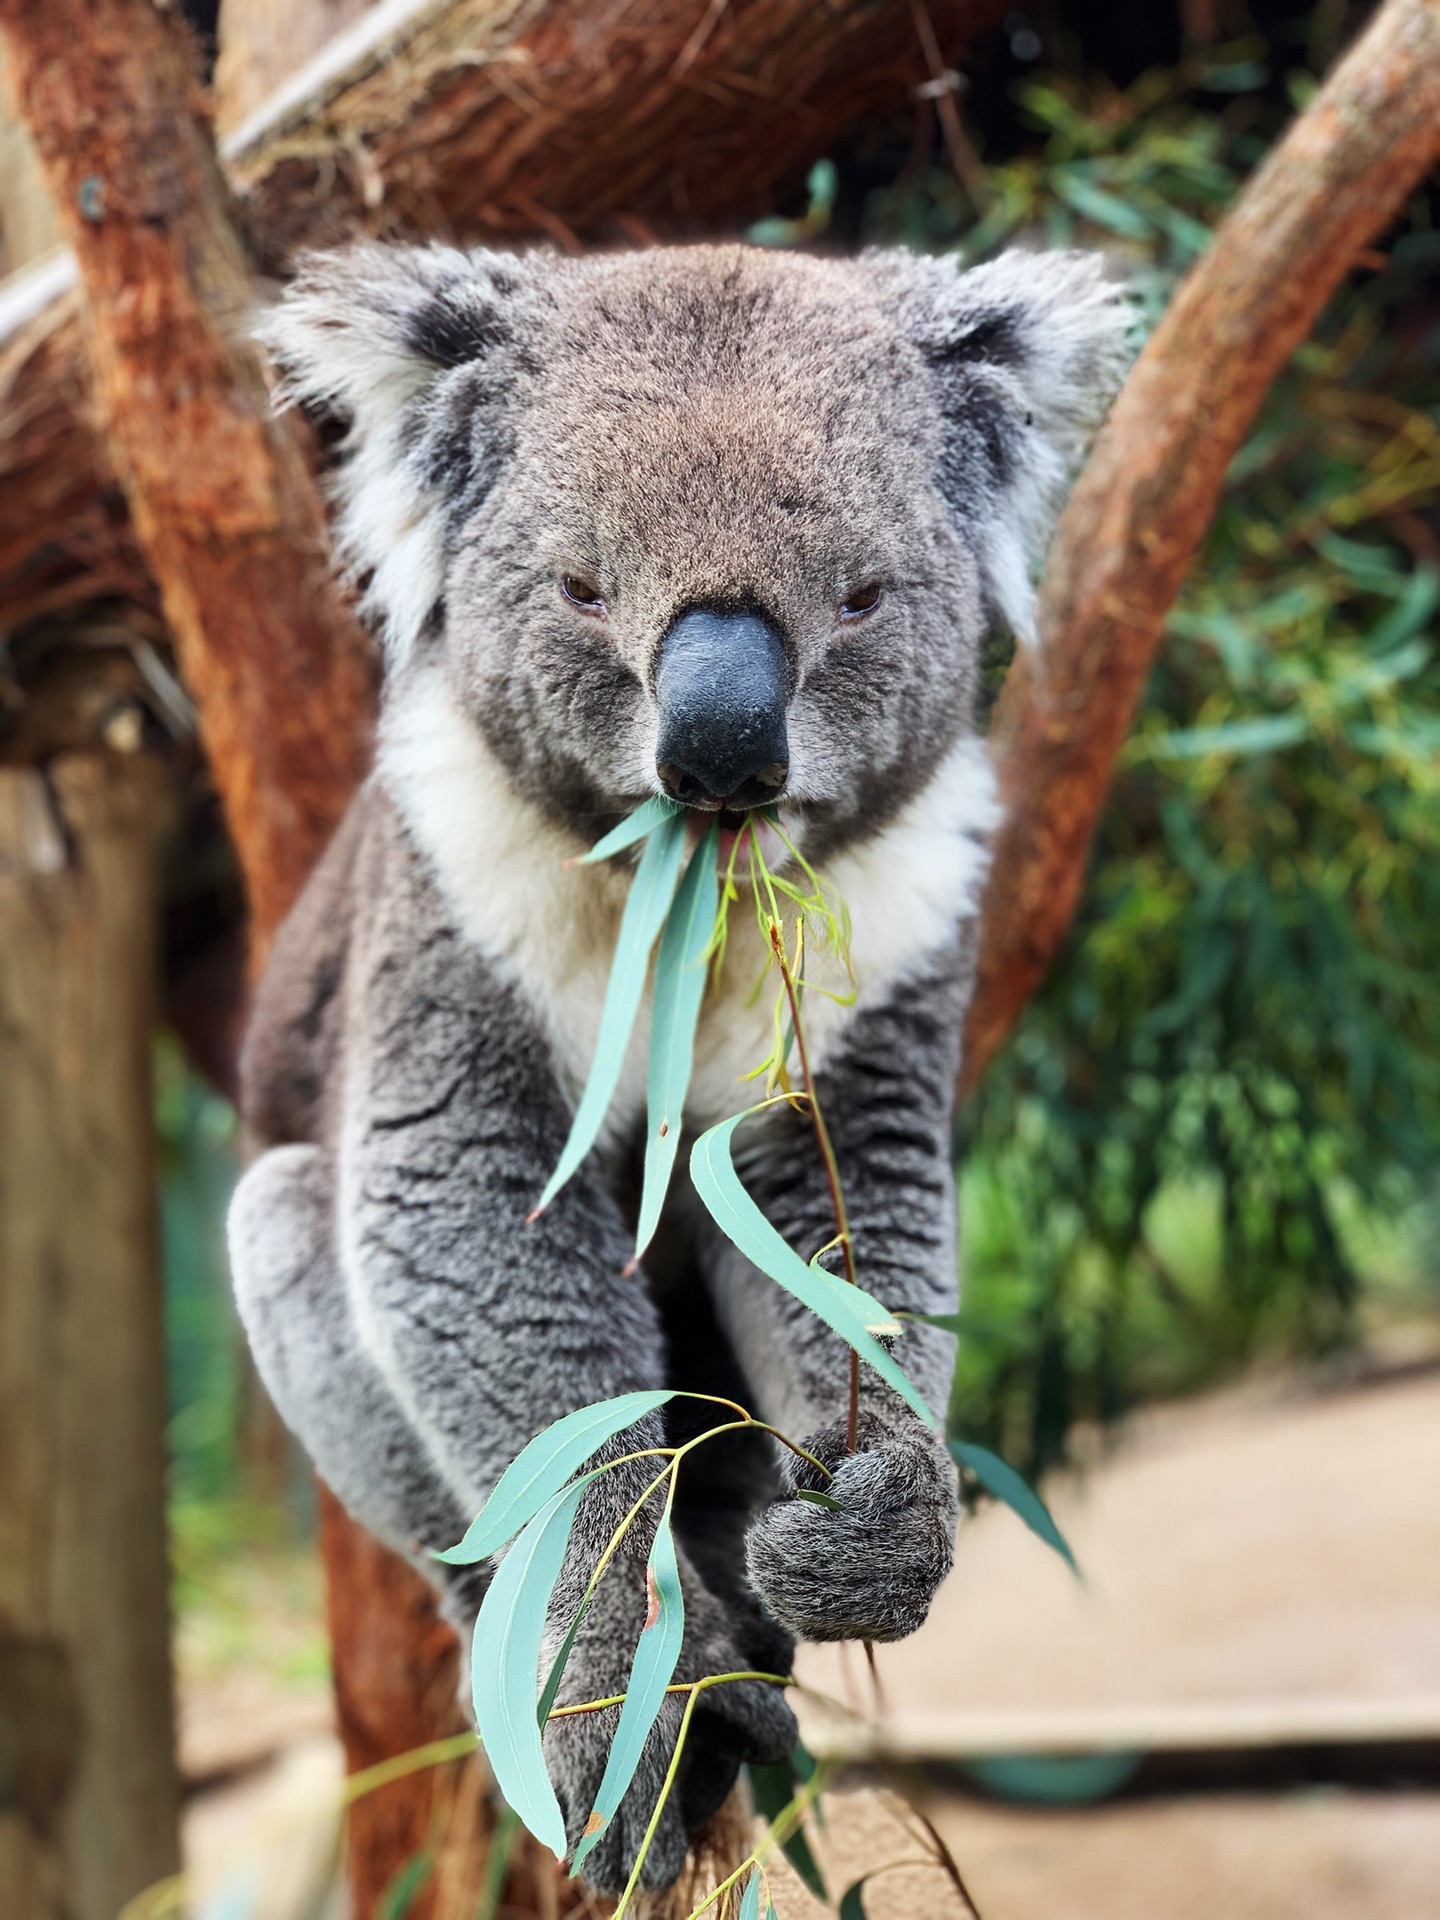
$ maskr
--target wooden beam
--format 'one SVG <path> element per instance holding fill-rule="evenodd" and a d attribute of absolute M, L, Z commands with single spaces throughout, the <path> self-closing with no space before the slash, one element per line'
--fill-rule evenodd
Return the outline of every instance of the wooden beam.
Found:
<path fill-rule="evenodd" d="M 592 0 L 379 0 L 254 113 L 224 131 L 220 155 L 251 245 L 264 267 L 279 273 L 296 247 L 332 244 L 358 232 L 561 244 L 714 230 L 772 209 L 776 193 L 872 112 L 903 107 L 928 70 L 908 0 L 817 6 L 814 0 L 649 0 L 642 5 L 597 7 Z M 29 282 L 0 295 L 0 628 L 131 585 L 143 597 L 146 583 L 112 471 L 83 401 L 84 345 L 74 307 L 34 305 Z M 1003 13 L 1006 0 L 932 0 L 929 13 L 946 60 L 957 60 L 969 37 Z"/>
<path fill-rule="evenodd" d="M 1251 180 L 1208 251 L 1185 279 L 1131 373 L 1062 517 L 1039 594 L 1039 646 L 1016 656 L 997 706 L 993 730 L 1006 809 L 984 904 L 978 983 L 966 1026 L 962 1092 L 973 1088 L 1047 971 L 1069 927 L 1117 756 L 1137 708 L 1172 605 L 1212 520 L 1228 468 L 1271 384 L 1367 243 L 1388 225 L 1440 155 L 1440 0 L 1385 0 L 1366 30 Z"/>

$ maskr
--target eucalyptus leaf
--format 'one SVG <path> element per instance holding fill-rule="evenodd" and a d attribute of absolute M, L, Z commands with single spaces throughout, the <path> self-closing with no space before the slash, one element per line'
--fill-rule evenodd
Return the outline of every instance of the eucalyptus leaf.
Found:
<path fill-rule="evenodd" d="M 1020 1474 L 997 1455 L 982 1446 L 952 1440 L 947 1444 L 952 1457 L 975 1476 L 986 1490 L 1011 1508 L 1038 1537 L 1060 1554 L 1078 1578 L 1080 1570 L 1071 1550 L 1045 1505 Z"/>
<path fill-rule="evenodd" d="M 404 1861 L 383 1891 L 377 1910 L 377 1920 L 405 1920 L 424 1889 L 434 1867 L 434 1858 L 427 1849 L 420 1849 Z"/>
<path fill-rule="evenodd" d="M 638 1641 L 620 1717 L 585 1835 L 576 1849 L 571 1871 L 573 1877 L 608 1827 L 636 1773 L 648 1737 L 660 1713 L 680 1656 L 684 1630 L 684 1605 L 668 1502 L 655 1532 L 646 1572 L 648 1603 L 646 1621 Z"/>
<path fill-rule="evenodd" d="M 562 1489 L 530 1521 L 501 1562 L 484 1597 L 474 1631 L 472 1651 L 472 1690 L 477 1730 L 500 1792 L 531 1833 L 561 1859 L 567 1844 L 562 1813 L 545 1765 L 536 1710 L 539 1661 L 550 1599 L 563 1564 L 570 1531 L 587 1483 L 582 1480 Z"/>
<path fill-rule="evenodd" d="M 537 1704 L 536 1721 L 542 1736 L 562 1683 L 568 1660 L 589 1607 L 591 1596 L 587 1594 L 579 1605 L 558 1651 Z"/>
<path fill-rule="evenodd" d="M 782 1762 L 766 1764 L 750 1763 L 748 1769 L 754 1805 L 772 1826 L 791 1805 L 799 1783 L 813 1772 L 813 1762 L 805 1755 L 810 1771 L 805 1773 L 796 1762 L 804 1750 L 797 1744 L 795 1754 Z M 784 1853 L 809 1891 L 824 1904 L 828 1904 L 828 1893 L 821 1873 L 802 1827 L 797 1826 L 782 1843 Z"/>
<path fill-rule="evenodd" d="M 627 898 L 605 996 L 595 1055 L 562 1155 L 541 1196 L 537 1212 L 547 1206 L 584 1159 L 598 1136 L 621 1072 L 647 976 L 649 956 L 673 899 L 683 851 L 685 830 L 684 810 L 675 810 L 656 823 L 650 833 Z"/>
<path fill-rule="evenodd" d="M 701 1135 L 694 1144 L 690 1161 L 692 1180 L 701 1200 L 724 1233 L 748 1259 L 825 1322 L 932 1427 L 938 1425 L 933 1412 L 890 1354 L 878 1342 L 874 1334 L 897 1335 L 901 1326 L 876 1299 L 861 1288 L 804 1261 L 765 1218 L 740 1181 L 732 1160 L 732 1138 L 737 1127 L 759 1107 L 732 1117 Z"/>
<path fill-rule="evenodd" d="M 838 1911 L 840 1920 L 867 1920 L 866 1912 L 863 1900 L 863 1890 L 868 1875 L 855 1882 L 848 1888 L 841 1900 Z"/>
<path fill-rule="evenodd" d="M 1310 719 L 1299 712 L 1255 717 L 1209 727 L 1179 729 L 1147 739 L 1144 744 L 1150 756 L 1158 760 L 1202 757 L 1212 755 L 1246 758 L 1296 745 L 1311 733 Z"/>
<path fill-rule="evenodd" d="M 1077 212 L 1094 223 L 1132 239 L 1147 240 L 1151 237 L 1151 223 L 1137 208 L 1111 194 L 1079 172 L 1057 173 L 1055 183 L 1058 192 Z"/>
<path fill-rule="evenodd" d="M 457 1565 L 473 1564 L 494 1554 L 558 1492 L 598 1449 L 617 1434 L 673 1397 L 673 1389 L 636 1391 L 589 1405 L 563 1417 L 532 1439 L 505 1470 L 480 1513 L 457 1546 L 433 1555 L 440 1562 Z"/>
<path fill-rule="evenodd" d="M 738 1920 L 759 1920 L 759 1904 L 762 1887 L 762 1877 L 758 1864 L 752 1871 L 746 1883 L 739 1911 Z"/>
<path fill-rule="evenodd" d="M 656 957 L 648 1079 L 647 1136 L 636 1248 L 637 1258 L 647 1248 L 659 1221 L 681 1137 L 685 1101 L 691 1075 L 695 1035 L 705 990 L 708 952 L 718 901 L 718 827 L 713 823 L 703 836 L 691 860 L 666 920 Z"/>
<path fill-rule="evenodd" d="M 801 1500 L 832 1512 L 840 1512 L 844 1510 L 843 1503 L 832 1496 L 817 1490 L 805 1488 L 797 1490 L 795 1497 Z"/>
<path fill-rule="evenodd" d="M 585 854 L 579 857 L 576 864 L 592 864 L 608 859 L 644 838 L 664 821 L 681 816 L 685 810 L 680 804 L 663 795 L 655 795 L 648 799 Z"/>

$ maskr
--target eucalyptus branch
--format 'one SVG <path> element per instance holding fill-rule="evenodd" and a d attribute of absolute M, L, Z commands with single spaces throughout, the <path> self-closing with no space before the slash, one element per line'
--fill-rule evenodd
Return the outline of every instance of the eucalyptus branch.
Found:
<path fill-rule="evenodd" d="M 800 994 L 786 955 L 779 922 L 770 922 L 770 945 L 778 966 L 790 1008 L 792 1026 L 805 1084 L 806 1102 L 824 1167 L 837 1227 L 837 1238 L 842 1248 L 846 1279 L 851 1285 L 857 1284 L 851 1233 L 838 1164 L 812 1074 L 800 1008 Z M 852 1351 L 849 1364 L 849 1395 L 847 1429 L 847 1449 L 852 1454 L 857 1450 L 860 1376 L 860 1357 Z"/>
<path fill-rule="evenodd" d="M 664 1690 L 668 1694 L 688 1693 L 726 1683 L 756 1681 L 787 1687 L 795 1685 L 794 1675 L 783 1676 L 757 1670 L 741 1670 L 723 1674 L 706 1676 L 695 1682 L 672 1683 Z M 552 1709 L 548 1717 L 554 1719 L 596 1711 L 622 1704 L 628 1695 L 621 1693 L 582 1703 Z"/>

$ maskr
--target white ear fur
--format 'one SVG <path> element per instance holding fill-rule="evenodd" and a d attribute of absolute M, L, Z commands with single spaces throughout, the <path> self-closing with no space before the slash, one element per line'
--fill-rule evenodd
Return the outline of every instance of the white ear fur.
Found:
<path fill-rule="evenodd" d="M 495 332 L 496 280 L 506 289 L 513 287 L 516 262 L 505 256 L 463 252 L 437 245 L 407 248 L 371 244 L 304 260 L 294 283 L 255 329 L 283 372 L 276 403 L 320 407 L 349 420 L 344 458 L 334 485 L 340 508 L 336 531 L 341 559 L 352 578 L 369 577 L 363 607 L 379 624 L 390 660 L 398 666 L 407 657 L 443 587 L 444 539 L 441 493 L 413 451 L 413 412 L 427 390 L 465 360 L 468 339 L 480 345 Z"/>
<path fill-rule="evenodd" d="M 989 598 L 1020 641 L 1034 641 L 1034 582 L 1070 480 L 1122 381 L 1131 356 L 1135 314 L 1124 287 L 1106 278 L 1101 257 L 1089 253 L 1012 251 L 990 263 L 959 274 L 947 261 L 921 262 L 918 312 L 919 344 L 940 374 L 965 383 L 971 405 L 988 407 L 1003 416 L 1005 468 L 974 524 Z"/>

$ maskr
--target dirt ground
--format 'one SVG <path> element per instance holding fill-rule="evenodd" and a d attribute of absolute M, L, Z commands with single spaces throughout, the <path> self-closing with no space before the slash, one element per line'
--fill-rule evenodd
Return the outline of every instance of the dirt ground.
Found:
<path fill-rule="evenodd" d="M 1324 1391 L 1271 1384 L 1147 1416 L 1087 1477 L 1047 1490 L 1088 1576 L 1084 1588 L 1003 1509 L 968 1522 L 956 1571 L 922 1634 L 879 1655 L 886 1712 L 867 1730 L 851 1716 L 807 1712 L 814 1744 L 930 1757 L 1116 1745 L 1189 1747 L 1440 1732 L 1440 1373 Z M 1440 1920 L 1440 1792 L 1310 1790 L 1198 1794 L 1071 1809 L 1004 1807 L 965 1793 L 932 1793 L 923 1804 L 953 1850 L 985 1920 L 1385 1920 Z M 279 1626 L 288 1666 L 267 1675 L 258 1629 L 228 1664 L 202 1634 L 191 1634 L 193 1674 L 182 1678 L 187 1751 L 204 1776 L 223 1774 L 227 1746 L 246 1762 L 244 1777 L 191 1798 L 184 1836 L 197 1907 L 210 1920 L 296 1920 L 332 1861 L 339 1762 L 318 1677 L 294 1657 L 314 1585 L 269 1582 L 291 1613 Z M 821 1850 L 833 1894 L 881 1866 L 864 1895 L 868 1920 L 947 1920 L 964 1909 L 934 1868 L 894 1869 L 922 1849 L 881 1797 L 835 1794 Z M 809 1649 L 800 1670 L 810 1684 L 863 1704 L 871 1694 L 859 1662 Z M 781 1863 L 773 1885 L 781 1920 L 813 1920 L 820 1912 Z"/>

